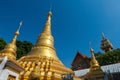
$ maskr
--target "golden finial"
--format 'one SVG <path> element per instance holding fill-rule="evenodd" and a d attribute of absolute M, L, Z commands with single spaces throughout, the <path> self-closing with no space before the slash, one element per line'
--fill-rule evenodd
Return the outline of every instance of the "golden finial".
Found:
<path fill-rule="evenodd" d="M 50 22 L 52 16 L 52 12 L 50 10 L 48 13 L 48 21 Z"/>
<path fill-rule="evenodd" d="M 51 18 L 52 14 L 52 4 L 50 7 L 50 12 L 49 10 L 48 16 L 50 16 Z"/>
<path fill-rule="evenodd" d="M 90 51 L 92 55 L 93 57 L 94 55 L 94 51 L 91 47 L 91 42 L 89 42 L 89 45 Z"/>
<path fill-rule="evenodd" d="M 91 44 L 92 44 L 90 40 L 89 42 L 89 46 L 92 57 L 95 58 L 94 53 L 94 51 L 92 47 L 91 49 Z"/>
<path fill-rule="evenodd" d="M 96 58 L 95 57 L 94 54 L 94 50 L 91 48 L 90 47 L 90 51 L 92 55 L 92 57 Z"/>
<path fill-rule="evenodd" d="M 17 37 L 19 34 L 20 29 L 22 25 L 22 20 L 19 24 L 19 26 L 16 32 L 15 33 L 13 40 L 12 39 L 11 43 L 15 43 L 16 45 L 16 41 Z"/>
<path fill-rule="evenodd" d="M 95 57 L 93 48 L 90 48 L 91 56 L 92 61 L 93 59 L 96 60 Z"/>
<path fill-rule="evenodd" d="M 48 13 L 48 18 L 47 22 L 51 25 L 50 23 L 52 15 L 52 6 L 51 4 L 50 9 Z M 47 23 L 46 22 L 46 24 L 47 24 Z"/>
<path fill-rule="evenodd" d="M 17 30 L 15 34 L 18 35 L 19 35 L 19 32 L 22 25 L 22 20 L 19 24 L 19 28 Z"/>

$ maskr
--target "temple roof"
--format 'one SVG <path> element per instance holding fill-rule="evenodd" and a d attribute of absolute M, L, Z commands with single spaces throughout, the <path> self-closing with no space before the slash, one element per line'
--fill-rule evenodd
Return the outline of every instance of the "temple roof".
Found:
<path fill-rule="evenodd" d="M 81 58 L 85 60 L 88 58 L 88 57 L 84 55 L 78 51 L 77 52 L 74 59 L 73 60 L 71 65 L 73 65 L 74 64 L 76 60 Z"/>

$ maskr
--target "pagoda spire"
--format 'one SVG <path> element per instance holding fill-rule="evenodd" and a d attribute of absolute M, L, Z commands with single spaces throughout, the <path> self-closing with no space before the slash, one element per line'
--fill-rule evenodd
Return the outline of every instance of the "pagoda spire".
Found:
<path fill-rule="evenodd" d="M 102 34 L 102 38 L 104 41 L 105 37 L 103 31 Z"/>
<path fill-rule="evenodd" d="M 15 33 L 13 38 L 11 42 L 12 44 L 16 45 L 17 36 L 20 34 L 20 29 L 22 25 L 22 20 L 19 24 L 19 26 L 16 32 Z"/>
<path fill-rule="evenodd" d="M 54 48 L 54 41 L 51 31 L 51 21 L 52 13 L 50 8 L 50 12 L 49 10 L 47 17 L 47 20 L 45 24 L 44 28 L 42 32 L 39 36 L 38 38 L 35 46 L 42 46 L 40 45 L 44 46 L 42 45 L 47 46 L 53 48 Z"/>
<path fill-rule="evenodd" d="M 40 55 L 44 56 L 57 58 L 56 53 L 54 46 L 54 39 L 51 32 L 51 20 L 52 14 L 51 9 L 48 13 L 46 22 L 43 30 L 41 34 L 39 35 L 35 45 L 29 53 L 30 54 L 36 55 L 36 56 Z"/>
<path fill-rule="evenodd" d="M 50 34 L 51 34 L 51 21 L 52 13 L 50 8 L 50 11 L 48 13 L 47 19 L 44 29 L 43 28 L 43 33 Z"/>
<path fill-rule="evenodd" d="M 6 56 L 11 59 L 16 59 L 16 53 L 17 49 L 16 44 L 17 37 L 19 34 L 20 29 L 22 25 L 22 20 L 19 25 L 19 27 L 15 33 L 13 38 L 11 42 L 5 46 L 5 47 L 2 51 L 2 55 Z"/>
<path fill-rule="evenodd" d="M 112 51 L 113 50 L 113 46 L 111 42 L 110 43 L 109 39 L 105 38 L 104 33 L 102 31 L 102 36 L 101 45 L 101 49 L 105 52 Z"/>
<path fill-rule="evenodd" d="M 91 48 L 90 47 L 91 56 L 90 67 L 91 65 L 90 69 L 93 70 L 95 69 L 93 68 L 98 68 L 99 66 L 99 64 L 95 57 L 94 52 L 95 51 Z"/>

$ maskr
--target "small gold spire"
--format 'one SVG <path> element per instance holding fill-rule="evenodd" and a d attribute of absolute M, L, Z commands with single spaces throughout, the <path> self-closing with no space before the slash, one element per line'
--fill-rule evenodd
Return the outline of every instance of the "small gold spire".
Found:
<path fill-rule="evenodd" d="M 6 47 L 2 50 L 2 54 L 6 56 L 11 59 L 16 59 L 16 50 L 17 52 L 16 41 L 17 37 L 19 34 L 20 29 L 22 25 L 22 21 L 21 20 L 19 27 L 15 33 L 13 38 L 11 42 L 5 46 Z"/>
<path fill-rule="evenodd" d="M 99 67 L 99 64 L 95 57 L 94 52 L 94 51 L 91 47 L 90 49 L 91 55 L 91 59 L 90 63 L 91 67 L 91 70 L 93 70 Z"/>
<path fill-rule="evenodd" d="M 94 51 L 91 47 L 90 50 L 92 57 L 94 57 L 95 59 L 94 52 Z"/>
<path fill-rule="evenodd" d="M 11 42 L 12 44 L 16 44 L 16 41 L 17 37 L 19 34 L 20 29 L 22 25 L 22 20 L 19 24 L 19 27 L 15 33 L 14 36 L 13 40 Z"/>
<path fill-rule="evenodd" d="M 104 75 L 104 74 L 98 62 L 95 58 L 94 51 L 91 47 L 90 50 L 92 56 L 91 57 L 90 66 L 90 70 L 86 75 L 86 76 L 89 80 L 93 80 L 93 78 L 96 78 L 97 80 L 98 76 L 100 80 L 100 78 L 103 79 Z"/>
<path fill-rule="evenodd" d="M 50 11 L 49 10 L 47 19 L 44 30 L 43 29 L 43 33 L 51 34 L 51 22 L 52 12 Z"/>

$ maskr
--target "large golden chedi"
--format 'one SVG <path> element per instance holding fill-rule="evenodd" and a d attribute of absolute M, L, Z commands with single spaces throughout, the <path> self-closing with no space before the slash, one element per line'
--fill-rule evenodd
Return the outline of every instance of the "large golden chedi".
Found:
<path fill-rule="evenodd" d="M 59 59 L 56 54 L 56 51 L 54 47 L 54 39 L 51 33 L 51 17 L 52 15 L 51 10 L 48 14 L 47 22 L 46 23 L 44 28 L 42 32 L 39 36 L 35 45 L 32 49 L 28 54 L 27 56 L 24 56 L 18 60 L 18 63 L 26 70 L 22 72 L 21 71 L 19 79 L 22 80 L 62 80 L 61 76 L 62 74 L 66 74 L 70 73 L 73 74 L 73 71 L 70 69 L 64 66 L 62 62 Z"/>

